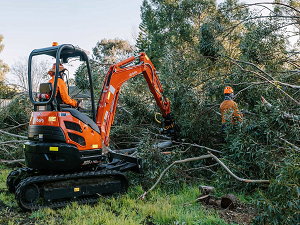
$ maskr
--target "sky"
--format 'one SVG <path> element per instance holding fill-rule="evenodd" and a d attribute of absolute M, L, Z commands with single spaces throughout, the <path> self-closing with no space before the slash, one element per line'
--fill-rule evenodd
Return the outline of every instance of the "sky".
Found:
<path fill-rule="evenodd" d="M 0 54 L 0 58 L 11 67 L 21 57 L 28 57 L 32 50 L 51 46 L 53 42 L 58 42 L 58 44 L 72 44 L 86 50 L 91 51 L 98 41 L 104 38 L 109 39 L 119 38 L 134 42 L 133 35 L 138 33 L 138 27 L 141 22 L 140 13 L 140 7 L 143 0 L 47 0 L 0 0 L 0 32 L 4 37 L 2 42 L 5 46 L 3 51 Z"/>
<path fill-rule="evenodd" d="M 3 52 L 0 53 L 0 58 L 11 67 L 12 65 L 22 57 L 28 57 L 32 50 L 51 46 L 53 42 L 58 42 L 58 44 L 72 44 L 90 52 L 97 42 L 104 38 L 109 39 L 117 38 L 127 40 L 131 43 L 134 43 L 134 38 L 138 33 L 138 27 L 141 22 L 140 14 L 140 10 L 143 0 L 0 0 L 0 32 L 4 37 L 2 42 L 5 46 Z M 256 2 L 265 2 L 269 0 L 248 0 L 243 2 L 251 3 Z M 5 75 L 9 79 L 11 74 Z M 217 0 L 218 4 L 223 1 Z"/>

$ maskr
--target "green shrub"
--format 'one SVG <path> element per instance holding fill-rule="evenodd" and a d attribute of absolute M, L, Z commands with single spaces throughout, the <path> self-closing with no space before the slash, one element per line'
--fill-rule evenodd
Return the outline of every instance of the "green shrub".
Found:
<path fill-rule="evenodd" d="M 22 136 L 27 136 L 27 130 L 32 110 L 32 105 L 29 99 L 25 96 L 16 96 L 8 106 L 0 110 L 0 128 L 7 132 L 15 134 Z M 0 159 L 8 160 L 24 158 L 23 145 L 23 139 L 19 140 L 19 139 L 12 136 L 3 133 L 0 137 L 1 144 L 0 145 Z"/>
<path fill-rule="evenodd" d="M 276 174 L 276 178 L 272 179 L 271 183 L 266 191 L 260 191 L 261 197 L 257 202 L 258 209 L 263 213 L 255 219 L 255 224 L 294 224 L 300 224 L 300 161 L 299 152 L 295 152 L 294 154 L 290 154 L 290 156 L 284 158 L 284 162 L 282 168 L 279 169 Z"/>
<path fill-rule="evenodd" d="M 32 110 L 32 104 L 29 99 L 28 97 L 22 95 L 20 96 L 16 96 L 8 106 L 0 110 L 0 118 L 1 128 L 6 128 L 10 126 L 14 126 L 22 124 L 29 123 L 30 118 Z M 27 126 L 21 128 L 26 131 Z"/>

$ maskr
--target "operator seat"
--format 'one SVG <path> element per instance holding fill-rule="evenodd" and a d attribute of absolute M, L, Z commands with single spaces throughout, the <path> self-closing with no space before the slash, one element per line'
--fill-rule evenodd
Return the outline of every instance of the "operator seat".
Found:
<path fill-rule="evenodd" d="M 77 110 L 73 108 L 61 108 L 61 111 L 67 112 L 71 112 L 69 113 L 74 117 L 78 119 L 84 123 L 89 126 L 94 130 L 100 134 L 100 130 L 96 123 L 93 120 L 83 113 L 82 113 Z"/>
<path fill-rule="evenodd" d="M 52 92 L 52 84 L 50 83 L 41 83 L 40 86 L 40 94 L 47 94 L 51 96 Z M 43 106 L 44 108 L 45 106 L 47 110 L 52 111 L 53 111 L 55 107 L 54 108 L 53 102 L 52 102 L 48 103 L 49 104 Z M 49 101 L 47 100 L 49 99 L 40 97 L 39 100 L 40 102 L 44 102 Z M 37 108 L 35 105 L 35 110 L 36 112 Z"/>
<path fill-rule="evenodd" d="M 52 90 L 52 84 L 50 83 L 41 83 L 40 86 L 40 93 L 43 94 L 51 94 Z"/>

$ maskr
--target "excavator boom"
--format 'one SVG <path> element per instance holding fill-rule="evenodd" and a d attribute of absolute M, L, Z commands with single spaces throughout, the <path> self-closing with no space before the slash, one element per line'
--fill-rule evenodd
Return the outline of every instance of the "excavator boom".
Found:
<path fill-rule="evenodd" d="M 173 119 L 168 125 L 168 129 L 172 128 L 174 121 L 173 117 L 170 113 L 170 103 L 165 97 L 163 93 L 163 89 L 157 76 L 155 68 L 147 55 L 143 52 L 136 57 L 131 57 L 125 60 L 115 64 L 110 67 L 109 71 L 106 76 L 100 99 L 97 110 L 96 123 L 100 129 L 102 138 L 104 145 L 109 146 L 109 137 L 110 129 L 114 119 L 116 107 L 120 89 L 123 83 L 132 78 L 142 73 L 148 85 L 150 90 L 153 95 L 160 110 L 164 118 Z M 130 65 L 138 59 L 139 59 L 139 63 L 135 65 Z"/>

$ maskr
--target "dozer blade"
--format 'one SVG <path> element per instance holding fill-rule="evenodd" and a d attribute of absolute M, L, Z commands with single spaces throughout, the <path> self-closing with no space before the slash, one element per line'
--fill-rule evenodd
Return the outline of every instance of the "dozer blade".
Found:
<path fill-rule="evenodd" d="M 105 165 L 107 169 L 111 169 L 116 170 L 123 172 L 130 170 L 131 171 L 142 174 L 143 173 L 142 166 L 142 159 L 140 158 L 128 155 L 126 155 L 109 151 L 108 153 L 108 157 L 109 161 L 111 162 Z"/>

